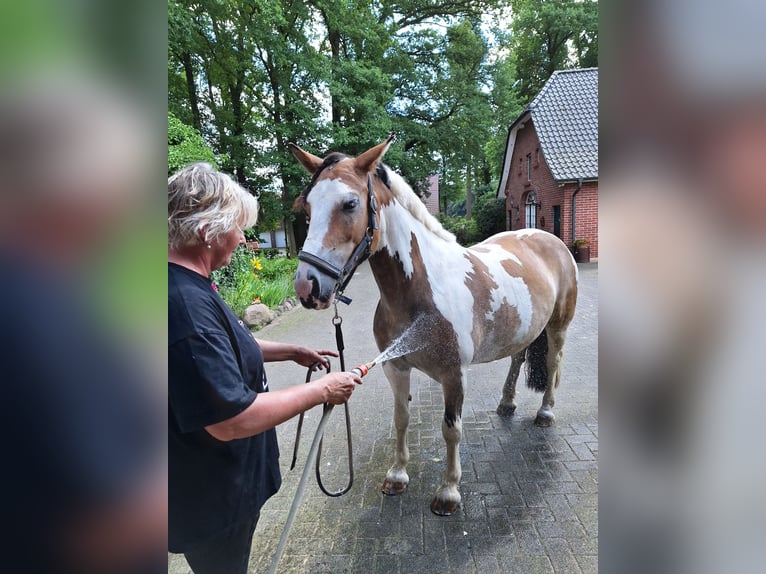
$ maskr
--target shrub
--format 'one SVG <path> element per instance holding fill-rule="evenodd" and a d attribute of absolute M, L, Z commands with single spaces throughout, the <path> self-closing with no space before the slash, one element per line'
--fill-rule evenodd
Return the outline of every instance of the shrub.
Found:
<path fill-rule="evenodd" d="M 440 215 L 440 220 L 445 228 L 449 231 L 455 234 L 457 240 L 461 245 L 466 246 L 473 244 L 481 240 L 481 236 L 478 230 L 475 219 L 468 220 L 463 217 L 455 216 L 448 216 Z"/>
<path fill-rule="evenodd" d="M 276 307 L 286 299 L 295 295 L 293 287 L 293 277 L 297 268 L 297 260 L 284 257 L 265 259 L 246 249 L 240 248 L 233 255 L 230 265 L 212 273 L 212 278 L 222 298 L 237 316 L 241 317 L 247 307 L 256 300 L 272 308 Z"/>
<path fill-rule="evenodd" d="M 482 239 L 486 238 L 497 233 L 504 231 L 506 222 L 505 217 L 505 201 L 501 199 L 497 199 L 493 193 L 489 193 L 479 196 L 474 214 L 479 234 Z"/>
<path fill-rule="evenodd" d="M 168 175 L 172 174 L 186 165 L 193 162 L 205 161 L 216 167 L 219 159 L 197 130 L 190 126 L 186 125 L 169 112 L 168 117 Z"/>
<path fill-rule="evenodd" d="M 285 257 L 276 257 L 269 259 L 261 259 L 262 268 L 260 272 L 260 277 L 266 281 L 270 281 L 285 277 L 292 279 L 297 269 L 298 264 L 298 260 Z"/>

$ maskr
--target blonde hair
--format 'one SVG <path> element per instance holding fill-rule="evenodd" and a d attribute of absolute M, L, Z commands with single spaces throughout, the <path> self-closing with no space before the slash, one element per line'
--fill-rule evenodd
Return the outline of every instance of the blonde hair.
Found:
<path fill-rule="evenodd" d="M 191 164 L 183 168 L 168 179 L 168 244 L 173 250 L 218 240 L 221 236 L 237 227 L 243 230 L 256 224 L 258 212 L 258 203 L 256 198 L 238 184 L 228 175 L 218 171 L 209 164 L 200 162 Z M 204 239 L 199 235 L 204 229 Z"/>

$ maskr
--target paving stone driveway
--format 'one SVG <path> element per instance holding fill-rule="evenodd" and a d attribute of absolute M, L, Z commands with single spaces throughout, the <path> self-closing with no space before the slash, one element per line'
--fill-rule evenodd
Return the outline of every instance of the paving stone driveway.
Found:
<path fill-rule="evenodd" d="M 556 426 L 543 430 L 532 424 L 542 396 L 527 389 L 520 375 L 516 415 L 505 420 L 494 413 L 511 359 L 471 367 L 463 414 L 461 509 L 452 517 L 436 517 L 428 508 L 444 469 L 445 448 L 440 429 L 443 409 L 441 387 L 419 371 L 413 371 L 410 430 L 410 489 L 400 497 L 385 497 L 379 490 L 394 453 L 393 398 L 381 368 L 373 369 L 350 400 L 354 446 L 355 483 L 350 493 L 338 499 L 323 496 L 312 476 L 280 565 L 279 573 L 479 573 L 597 573 L 597 469 L 598 447 L 597 396 L 597 263 L 580 264 L 580 290 L 577 311 L 565 345 L 563 372 L 555 409 Z M 284 483 L 280 492 L 265 505 L 255 535 L 249 572 L 267 572 L 283 527 L 321 410 L 317 408 L 307 416 L 296 470 L 289 471 L 297 420 L 290 421 L 279 428 Z M 341 307 L 347 352 L 347 368 L 378 355 L 371 335 L 372 318 L 379 295 L 367 264 L 358 271 L 348 290 L 354 304 Z M 332 310 L 320 312 L 300 309 L 287 313 L 257 334 L 261 338 L 334 348 Z M 346 462 L 342 408 L 336 408 L 328 426 L 322 462 L 324 483 L 333 490 L 345 484 Z M 295 365 L 270 365 L 267 369 L 272 390 L 304 381 L 305 370 Z M 170 556 L 168 572 L 178 574 L 190 572 L 182 557 Z"/>

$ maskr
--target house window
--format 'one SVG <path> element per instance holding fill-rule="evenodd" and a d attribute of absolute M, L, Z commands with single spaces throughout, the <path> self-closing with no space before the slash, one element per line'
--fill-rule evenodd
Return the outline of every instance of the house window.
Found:
<path fill-rule="evenodd" d="M 537 201 L 536 193 L 533 191 L 527 195 L 525 205 L 526 223 L 525 228 L 537 228 L 537 212 L 540 205 Z"/>
<path fill-rule="evenodd" d="M 531 182 L 532 168 L 531 153 L 527 155 L 527 180 Z"/>

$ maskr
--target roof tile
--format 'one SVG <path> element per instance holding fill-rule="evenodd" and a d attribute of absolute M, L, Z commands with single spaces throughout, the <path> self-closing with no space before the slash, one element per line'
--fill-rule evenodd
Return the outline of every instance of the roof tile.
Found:
<path fill-rule="evenodd" d="M 598 179 L 598 68 L 555 71 L 529 106 L 529 110 L 547 163 L 555 180 Z"/>

